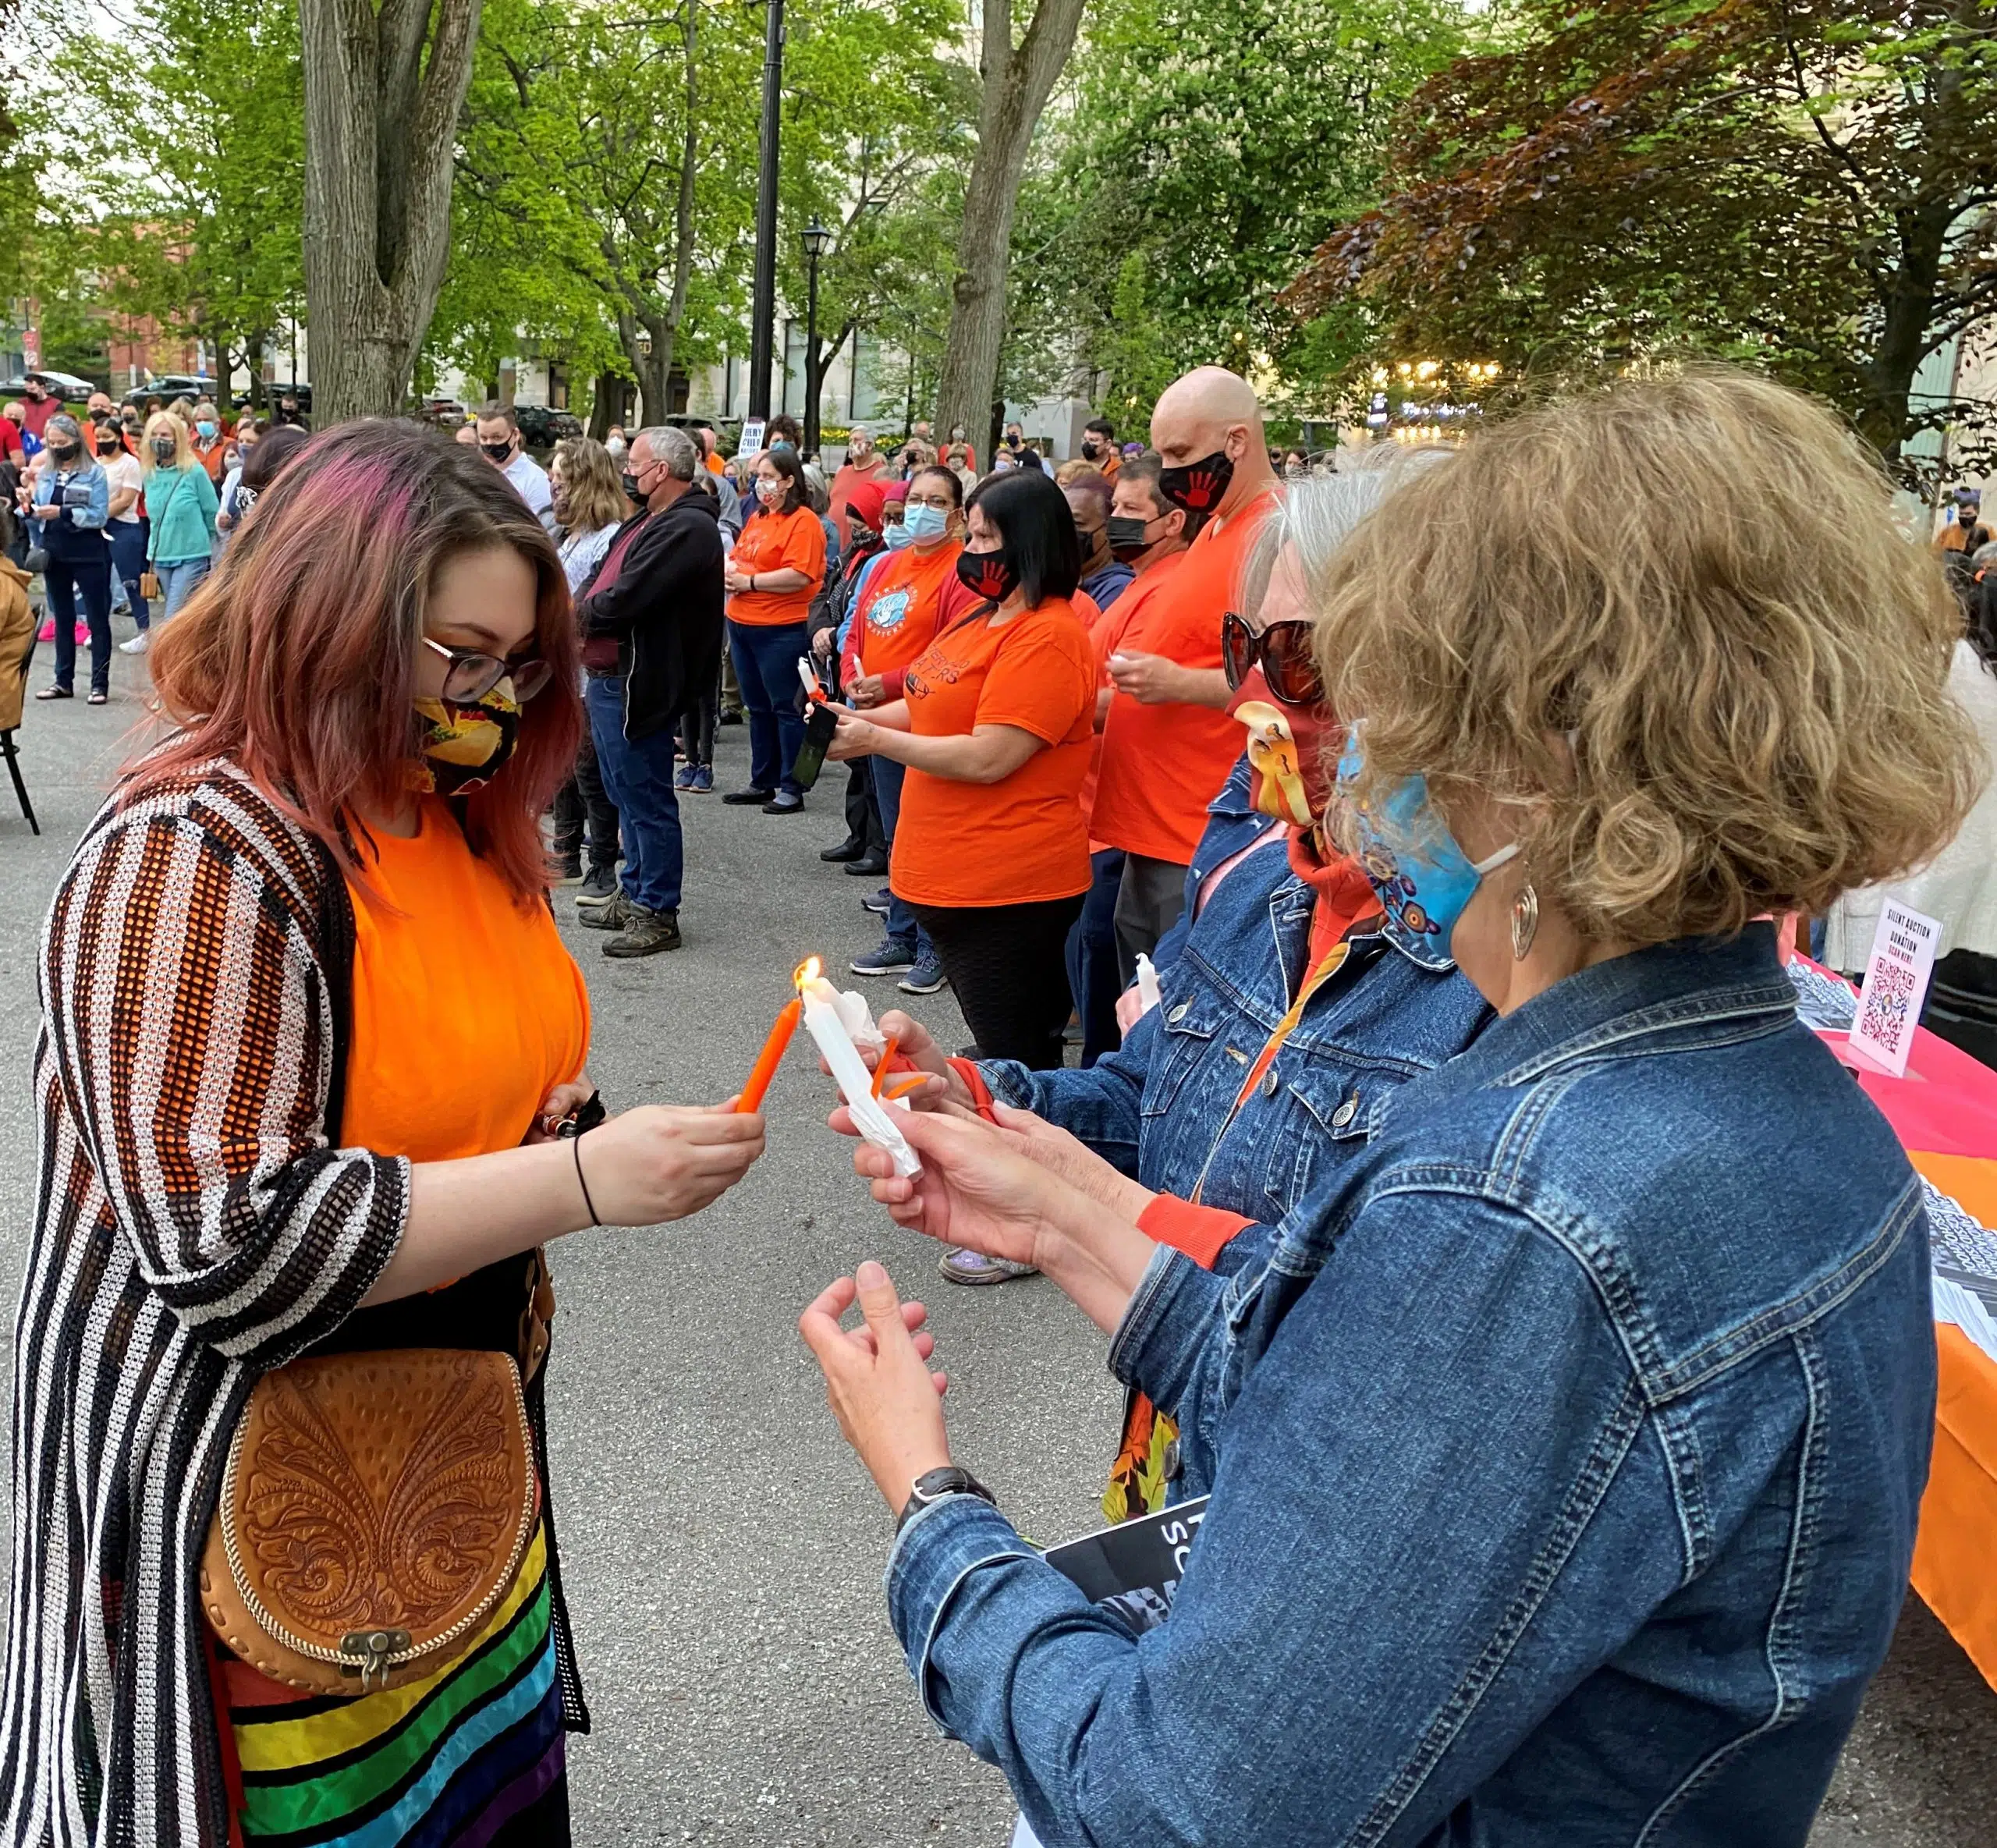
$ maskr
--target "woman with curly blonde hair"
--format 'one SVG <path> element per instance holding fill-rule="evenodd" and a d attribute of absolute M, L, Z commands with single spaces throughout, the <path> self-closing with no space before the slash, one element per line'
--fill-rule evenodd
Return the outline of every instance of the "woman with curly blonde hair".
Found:
<path fill-rule="evenodd" d="M 1796 1012 L 1770 920 L 1919 862 L 1950 835 L 1976 793 L 1980 754 L 1946 686 L 1958 619 L 1936 562 L 1895 528 L 1885 477 L 1831 416 L 1782 388 L 1729 373 L 1686 373 L 1517 417 L 1404 484 L 1357 531 L 1316 588 L 1315 647 L 1328 702 L 1351 724 L 1338 761 L 1344 828 L 1388 911 L 1451 952 L 1499 1016 L 1462 1055 L 1403 1085 L 1364 1147 L 1275 1225 L 1232 1231 L 1262 1246 L 1259 1261 L 1218 1277 L 1103 1205 L 1059 1133 L 1015 1115 L 1003 1130 L 924 1112 L 903 1119 L 924 1169 L 905 1182 L 864 1145 L 857 1160 L 903 1224 L 1041 1268 L 1114 1335 L 1112 1370 L 1179 1423 L 1174 1496 L 1211 1493 L 1197 1531 L 1186 1509 L 1169 1619 L 1139 1635 L 1033 1553 L 949 1451 L 938 1398 L 878 1266 L 835 1283 L 803 1318 L 842 1424 L 903 1523 L 888 1574 L 890 1611 L 934 1717 L 1006 1771 L 1031 1825 L 1046 1841 L 1569 1844 L 1800 1848 L 1903 1601 L 1934 1419 L 1935 1365 L 1923 1194 L 1891 1130 Z M 849 1336 L 835 1318 L 857 1296 L 867 1328 Z"/>

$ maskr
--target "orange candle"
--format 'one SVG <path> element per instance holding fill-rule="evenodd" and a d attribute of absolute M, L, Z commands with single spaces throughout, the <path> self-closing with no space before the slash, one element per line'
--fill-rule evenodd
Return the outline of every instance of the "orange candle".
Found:
<path fill-rule="evenodd" d="M 760 1108 L 764 1095 L 801 1018 L 802 1000 L 794 998 L 780 1010 L 771 1031 L 761 1048 L 736 1107 L 736 1113 L 753 1113 Z"/>

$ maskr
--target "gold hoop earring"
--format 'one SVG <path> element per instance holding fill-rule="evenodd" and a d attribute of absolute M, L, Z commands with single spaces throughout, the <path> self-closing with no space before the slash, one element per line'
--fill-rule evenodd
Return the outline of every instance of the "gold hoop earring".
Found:
<path fill-rule="evenodd" d="M 1539 901 L 1528 865 L 1525 880 L 1514 899 L 1511 919 L 1511 942 L 1515 960 L 1523 961 L 1532 949 L 1539 921 Z"/>

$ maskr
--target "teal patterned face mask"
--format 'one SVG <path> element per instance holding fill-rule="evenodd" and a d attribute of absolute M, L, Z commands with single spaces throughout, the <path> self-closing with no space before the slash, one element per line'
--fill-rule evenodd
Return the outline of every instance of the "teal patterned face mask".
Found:
<path fill-rule="evenodd" d="M 1424 779 L 1414 775 L 1396 785 L 1374 817 L 1347 800 L 1356 829 L 1357 856 L 1391 921 L 1447 955 L 1453 928 L 1484 877 L 1519 854 L 1519 843 L 1509 843 L 1481 860 L 1470 861 L 1429 800 Z M 1347 790 L 1357 777 L 1363 761 L 1357 726 L 1338 766 L 1340 789 Z"/>

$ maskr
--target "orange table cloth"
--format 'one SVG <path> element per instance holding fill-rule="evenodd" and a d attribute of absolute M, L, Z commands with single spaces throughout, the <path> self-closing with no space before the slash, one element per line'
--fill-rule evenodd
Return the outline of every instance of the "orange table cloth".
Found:
<path fill-rule="evenodd" d="M 1923 1502 L 1912 1571 L 1914 1587 L 1993 1687 L 1997 1687 L 1997 1364 L 1953 1324 L 1936 1325 L 1938 1367 L 1937 1426 L 1930 1477 Z M 1905 1078 L 1897 1080 L 1850 1056 L 1862 1087 L 1892 1123 L 1917 1171 L 1986 1227 L 1997 1228 L 1997 1073 L 1924 1029 L 1917 1029 Z M 1843 1034 L 1825 1034 L 1834 1046 L 1841 1046 Z"/>

